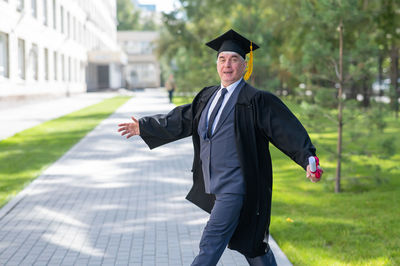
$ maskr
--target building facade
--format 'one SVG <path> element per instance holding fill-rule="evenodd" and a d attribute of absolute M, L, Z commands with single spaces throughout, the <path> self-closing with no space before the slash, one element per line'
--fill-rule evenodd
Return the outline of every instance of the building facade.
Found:
<path fill-rule="evenodd" d="M 154 52 L 154 43 L 159 36 L 158 32 L 152 31 L 118 31 L 118 42 L 120 46 L 127 55 L 128 59 L 128 62 L 125 68 L 125 72 L 127 87 L 132 88 L 143 88 L 160 87 L 161 83 L 160 74 L 161 76 L 160 65 Z"/>
<path fill-rule="evenodd" d="M 116 0 L 111 0 L 0 0 L 0 99 L 7 97 L 15 98 L 49 95 L 64 95 L 102 88 L 122 87 L 122 67 L 126 60 L 117 43 L 117 36 Z"/>

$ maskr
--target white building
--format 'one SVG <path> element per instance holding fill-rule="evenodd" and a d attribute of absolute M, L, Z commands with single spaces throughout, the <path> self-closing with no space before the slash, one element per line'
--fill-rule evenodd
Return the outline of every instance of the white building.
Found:
<path fill-rule="evenodd" d="M 154 31 L 118 31 L 118 42 L 120 46 L 128 56 L 128 63 L 125 68 L 125 76 L 130 88 L 137 88 L 160 87 L 161 80 L 160 79 L 161 72 L 159 63 L 154 52 L 154 43 L 159 36 L 159 33 Z"/>
<path fill-rule="evenodd" d="M 126 61 L 117 44 L 116 29 L 117 22 L 116 15 L 116 0 L 0 0 L 0 98 L 16 98 L 49 95 L 58 95 L 83 92 L 101 88 L 116 88 L 121 87 L 122 75 L 121 67 Z"/>

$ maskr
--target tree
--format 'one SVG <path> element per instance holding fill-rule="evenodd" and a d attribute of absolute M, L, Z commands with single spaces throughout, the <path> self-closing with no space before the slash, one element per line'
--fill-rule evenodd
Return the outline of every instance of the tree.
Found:
<path fill-rule="evenodd" d="M 399 95 L 398 81 L 399 77 L 399 60 L 400 38 L 400 20 L 399 22 L 400 5 L 398 1 L 392 0 L 384 0 L 380 1 L 381 7 L 377 16 L 378 26 L 381 33 L 379 40 L 381 44 L 386 48 L 384 49 L 388 52 L 390 59 L 390 81 L 391 79 L 390 88 L 391 104 L 397 118 L 398 118 L 399 108 L 399 101 L 398 103 Z"/>
<path fill-rule="evenodd" d="M 137 30 L 141 29 L 141 26 L 139 22 L 140 14 L 139 10 L 135 10 L 133 5 L 131 1 L 129 0 L 117 0 L 117 14 L 118 24 L 117 29 L 118 31 L 127 30 Z"/>
<path fill-rule="evenodd" d="M 343 94 L 342 96 L 343 88 L 343 27 L 343 23 L 340 19 L 339 28 L 339 70 L 337 74 L 338 76 L 338 130 L 337 153 L 337 158 L 336 179 L 335 192 L 338 193 L 341 191 L 341 165 L 342 151 L 343 115 Z"/>

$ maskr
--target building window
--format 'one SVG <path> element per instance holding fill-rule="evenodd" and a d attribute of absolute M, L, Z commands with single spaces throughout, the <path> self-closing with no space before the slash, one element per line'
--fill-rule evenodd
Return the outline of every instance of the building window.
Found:
<path fill-rule="evenodd" d="M 47 0 L 43 0 L 42 6 L 43 10 L 43 15 L 42 13 L 43 19 L 43 24 L 47 26 L 48 24 L 48 15 Z"/>
<path fill-rule="evenodd" d="M 72 81 L 72 77 L 71 68 L 72 67 L 71 62 L 71 57 L 68 57 L 68 81 L 70 82 Z"/>
<path fill-rule="evenodd" d="M 78 60 L 74 60 L 74 81 L 77 82 L 78 82 Z"/>
<path fill-rule="evenodd" d="M 78 59 L 77 62 L 77 82 L 81 82 L 82 78 L 81 70 L 82 64 Z"/>
<path fill-rule="evenodd" d="M 61 55 L 61 66 L 62 76 L 62 80 L 64 81 L 66 80 L 65 73 L 65 56 L 63 55 Z"/>
<path fill-rule="evenodd" d="M 86 81 L 84 80 L 85 78 L 85 64 L 82 62 L 80 62 L 80 77 L 79 81 L 82 82 Z"/>
<path fill-rule="evenodd" d="M 155 65 L 152 63 L 139 63 L 133 65 L 131 71 L 131 82 L 136 83 L 145 82 L 145 83 L 153 81 L 155 77 L 156 69 Z"/>
<path fill-rule="evenodd" d="M 126 41 L 125 44 L 125 48 L 127 53 L 130 54 L 152 54 L 153 50 L 152 43 L 148 41 Z"/>
<path fill-rule="evenodd" d="M 71 35 L 70 28 L 70 13 L 68 12 L 66 12 L 67 20 L 66 24 L 67 23 L 66 27 L 67 25 L 67 35 L 69 39 L 70 37 L 70 33 Z"/>
<path fill-rule="evenodd" d="M 8 38 L 8 34 L 0 32 L 0 76 L 7 77 L 9 77 L 9 51 Z"/>
<path fill-rule="evenodd" d="M 18 75 L 20 79 L 25 79 L 26 75 L 25 62 L 25 41 L 21 39 L 18 39 Z"/>
<path fill-rule="evenodd" d="M 53 56 L 54 72 L 54 80 L 58 80 L 58 61 L 57 54 L 54 50 Z"/>
<path fill-rule="evenodd" d="M 44 50 L 44 70 L 45 72 L 44 75 L 45 73 L 44 77 L 45 75 L 45 80 L 49 80 L 49 64 L 48 60 L 49 62 L 48 50 L 46 47 Z"/>
<path fill-rule="evenodd" d="M 38 46 L 36 44 L 32 44 L 31 53 L 30 51 L 31 63 L 32 75 L 32 79 L 37 80 L 38 80 Z"/>
<path fill-rule="evenodd" d="M 56 1 L 54 0 L 52 2 L 53 18 L 53 27 L 56 31 L 57 25 L 57 21 L 56 17 L 57 19 L 56 12 Z"/>
<path fill-rule="evenodd" d="M 72 36 L 73 40 L 76 40 L 76 19 L 74 16 L 72 19 L 72 28 L 73 26 Z"/>
<path fill-rule="evenodd" d="M 75 59 L 72 59 L 72 76 L 71 80 L 75 82 L 76 80 L 76 70 Z"/>
<path fill-rule="evenodd" d="M 76 28 L 76 35 L 77 33 L 76 40 L 79 44 L 80 42 L 80 33 L 81 35 L 80 30 L 81 30 L 79 21 L 77 19 Z"/>
<path fill-rule="evenodd" d="M 60 19 L 61 29 L 61 33 L 62 33 L 66 32 L 64 30 L 64 9 L 61 5 L 60 10 Z"/>
<path fill-rule="evenodd" d="M 33 17 L 37 18 L 37 1 L 35 0 L 31 0 L 31 13 Z"/>
<path fill-rule="evenodd" d="M 88 36 L 86 26 L 84 23 L 82 26 L 82 41 L 83 45 L 88 46 Z"/>
<path fill-rule="evenodd" d="M 24 0 L 17 0 L 17 1 L 16 5 L 17 11 L 23 11 L 24 9 Z"/>

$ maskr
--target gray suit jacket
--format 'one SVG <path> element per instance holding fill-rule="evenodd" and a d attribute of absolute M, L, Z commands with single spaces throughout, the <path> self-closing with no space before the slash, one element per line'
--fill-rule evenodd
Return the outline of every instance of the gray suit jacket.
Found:
<path fill-rule="evenodd" d="M 200 137 L 200 157 L 202 165 L 203 175 L 205 187 L 205 192 L 211 194 L 231 193 L 238 194 L 245 194 L 246 189 L 244 180 L 237 151 L 235 139 L 234 120 L 235 120 L 234 111 L 239 93 L 245 82 L 242 80 L 237 86 L 222 111 L 213 135 L 209 139 L 206 135 L 207 130 L 206 123 L 207 116 L 211 103 L 215 97 L 216 93 L 211 97 L 203 111 L 200 120 L 198 128 L 198 133 Z"/>

